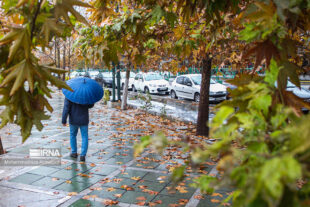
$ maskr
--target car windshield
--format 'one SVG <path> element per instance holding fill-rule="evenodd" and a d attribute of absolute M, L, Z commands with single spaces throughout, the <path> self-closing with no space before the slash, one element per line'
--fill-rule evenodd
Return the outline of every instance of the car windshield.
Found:
<path fill-rule="evenodd" d="M 197 85 L 201 85 L 201 83 L 202 77 L 199 75 L 195 76 L 192 76 L 191 78 L 194 84 Z"/>
<path fill-rule="evenodd" d="M 296 86 L 292 83 L 289 81 L 287 83 L 287 88 L 295 88 Z"/>
<path fill-rule="evenodd" d="M 103 77 L 108 78 L 112 78 L 112 73 L 105 73 L 104 72 Z"/>
<path fill-rule="evenodd" d="M 164 78 L 158 74 L 148 74 L 147 76 L 146 74 L 145 80 L 148 81 L 157 80 L 161 80 Z"/>
<path fill-rule="evenodd" d="M 122 72 L 121 74 L 121 78 L 124 78 L 125 80 L 126 76 L 126 72 Z M 136 74 L 132 72 L 130 74 L 130 78 L 135 78 Z"/>

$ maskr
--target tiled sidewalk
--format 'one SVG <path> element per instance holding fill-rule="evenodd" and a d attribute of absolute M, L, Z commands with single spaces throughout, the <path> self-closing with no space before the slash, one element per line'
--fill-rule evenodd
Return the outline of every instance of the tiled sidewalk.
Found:
<path fill-rule="evenodd" d="M 45 128 L 40 132 L 33 130 L 32 136 L 21 146 L 10 150 L 6 156 L 28 157 L 29 148 L 43 147 L 56 148 L 61 148 L 63 157 L 61 166 L 19 167 L 0 167 L 0 174 L 3 178 L 0 182 L 0 206 L 24 206 L 28 207 L 39 206 L 156 206 L 169 206 L 173 207 L 182 206 L 218 206 L 220 201 L 229 195 L 229 191 L 220 191 L 211 195 L 201 196 L 198 190 L 189 186 L 196 174 L 188 168 L 188 175 L 183 183 L 174 186 L 169 180 L 169 174 L 172 168 L 184 163 L 186 156 L 176 149 L 167 150 L 162 157 L 147 150 L 140 157 L 134 160 L 133 153 L 133 145 L 138 141 L 140 136 L 151 134 L 155 131 L 162 130 L 170 137 L 181 137 L 186 135 L 190 136 L 191 127 L 178 123 L 173 124 L 167 121 L 164 127 L 156 117 L 151 117 L 141 114 L 136 110 L 122 112 L 115 109 L 109 109 L 99 103 L 91 111 L 91 122 L 89 126 L 89 149 L 85 164 L 69 157 L 69 127 L 62 127 L 60 122 L 63 98 L 60 92 L 56 92 L 51 102 L 54 109 L 51 119 L 45 123 Z M 214 167 L 214 163 L 208 162 L 202 172 L 209 173 Z M 12 135 L 19 136 L 19 131 L 11 131 Z M 78 144 L 80 148 L 80 135 L 78 135 Z"/>

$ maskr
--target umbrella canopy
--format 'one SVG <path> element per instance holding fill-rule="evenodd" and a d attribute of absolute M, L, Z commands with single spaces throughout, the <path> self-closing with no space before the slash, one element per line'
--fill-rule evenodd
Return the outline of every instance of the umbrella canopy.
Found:
<path fill-rule="evenodd" d="M 75 78 L 70 80 L 66 82 L 73 90 L 73 92 L 70 91 L 66 89 L 62 89 L 63 93 L 64 94 L 66 98 L 72 102 L 79 104 L 93 104 L 98 101 L 103 97 L 103 90 L 102 88 L 96 81 L 89 78 L 83 77 L 78 77 L 80 78 Z"/>

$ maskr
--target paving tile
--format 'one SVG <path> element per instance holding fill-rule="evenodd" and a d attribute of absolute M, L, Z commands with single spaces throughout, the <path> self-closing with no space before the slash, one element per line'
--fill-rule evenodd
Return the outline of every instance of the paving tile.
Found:
<path fill-rule="evenodd" d="M 34 174 L 26 173 L 23 174 L 18 176 L 8 181 L 13 182 L 26 184 L 30 184 L 42 178 L 43 178 L 43 176 Z"/>
<path fill-rule="evenodd" d="M 159 207 L 164 207 L 173 206 L 177 206 L 179 207 L 184 206 L 186 205 L 184 201 L 184 200 L 181 199 L 176 197 L 163 195 L 159 195 L 155 197 L 151 202 L 157 204 L 154 206 Z M 208 206 L 203 206 L 206 207 L 210 207 Z M 184 202 L 184 204 L 181 203 Z"/>
<path fill-rule="evenodd" d="M 117 158 L 113 157 L 105 161 L 106 164 L 111 164 L 122 165 L 127 163 L 133 159 L 123 158 Z"/>
<path fill-rule="evenodd" d="M 220 190 L 210 195 L 203 195 L 203 200 L 202 198 L 197 206 L 198 207 L 203 207 L 207 206 L 214 207 L 222 206 L 221 203 L 222 202 L 229 196 L 230 192 L 224 191 L 220 191 Z M 228 204 L 227 205 L 231 206 L 231 202 Z"/>
<path fill-rule="evenodd" d="M 190 199 L 192 195 L 193 195 L 196 190 L 195 188 L 189 186 L 189 182 L 191 181 L 183 181 L 185 182 L 178 183 L 175 187 L 173 183 L 172 183 L 166 186 L 160 193 L 160 194 L 165 195 L 171 196 L 182 199 Z"/>
<path fill-rule="evenodd" d="M 60 170 L 54 173 L 50 174 L 51 177 L 54 177 L 63 179 L 68 180 L 74 177 L 78 174 L 81 173 L 81 172 L 73 170 L 69 170 L 64 169 Z"/>
<path fill-rule="evenodd" d="M 57 204 L 58 200 L 62 198 L 62 196 L 60 195 L 49 195 L 44 193 L 38 192 L 33 192 L 28 190 L 12 188 L 10 187 L 1 186 L 0 191 L 1 194 L 0 199 L 0 206 L 3 207 L 16 207 L 20 206 L 35 207 L 46 207 L 57 206 L 54 204 Z"/>
<path fill-rule="evenodd" d="M 69 206 L 70 207 L 100 207 L 105 206 L 102 203 L 94 201 L 92 201 L 84 199 L 80 199 L 78 200 Z"/>
<path fill-rule="evenodd" d="M 63 179 L 48 177 L 43 177 L 43 178 L 32 183 L 31 185 L 42 187 L 51 188 L 56 187 L 56 186 L 61 184 L 62 183 L 66 181 Z"/>
<path fill-rule="evenodd" d="M 104 178 L 104 176 L 96 175 L 91 174 L 91 175 L 86 173 L 82 173 L 70 179 L 73 182 L 90 183 L 94 184 L 98 182 L 102 179 Z"/>
<path fill-rule="evenodd" d="M 113 156 L 114 155 L 106 155 L 104 156 L 94 156 L 86 157 L 86 162 L 97 163 L 107 163 L 105 162 Z"/>
<path fill-rule="evenodd" d="M 127 191 L 121 198 L 117 199 L 119 201 L 125 203 L 135 204 L 139 202 L 144 201 L 147 203 L 151 201 L 155 196 L 156 195 L 151 195 L 147 193 L 131 191 Z M 145 198 L 145 200 L 139 199 L 143 197 Z"/>
<path fill-rule="evenodd" d="M 151 181 L 155 182 L 164 183 L 169 183 L 170 176 L 169 174 L 159 173 L 148 172 L 143 178 L 143 180 Z"/>
<path fill-rule="evenodd" d="M 107 166 L 102 165 L 104 166 L 95 166 L 97 167 L 90 169 L 92 170 L 87 171 L 88 174 L 92 174 L 91 173 L 99 175 L 108 175 L 115 171 L 119 169 L 119 168 Z"/>
<path fill-rule="evenodd" d="M 122 195 L 127 191 L 119 189 L 104 187 L 100 187 L 102 188 L 97 188 L 87 195 L 96 195 L 101 198 L 104 199 L 109 199 L 114 200 L 118 197 L 114 196 L 118 194 Z"/>
<path fill-rule="evenodd" d="M 125 178 L 116 177 L 114 178 L 113 178 L 109 180 L 110 182 L 103 183 L 102 186 L 107 187 L 112 187 L 122 189 L 124 189 L 124 186 L 134 187 L 134 185 L 138 182 L 136 181 L 131 179 Z"/>
<path fill-rule="evenodd" d="M 142 161 L 135 161 L 131 166 L 139 168 L 150 169 L 154 169 L 160 165 L 158 162 Z"/>
<path fill-rule="evenodd" d="M 123 172 L 121 172 L 116 176 L 121 177 L 130 178 L 134 177 L 142 179 L 147 173 L 148 172 L 142 171 L 128 169 Z"/>
<path fill-rule="evenodd" d="M 29 173 L 40 175 L 42 175 L 46 176 L 51 174 L 54 173 L 60 169 L 50 167 L 42 166 L 39 167 L 33 170 L 29 171 Z"/>
<path fill-rule="evenodd" d="M 165 187 L 167 184 L 155 182 L 143 180 L 140 180 L 135 186 L 135 190 L 138 191 L 145 192 L 145 190 L 148 191 L 153 191 L 158 193 L 162 191 Z"/>
<path fill-rule="evenodd" d="M 53 189 L 65 191 L 70 192 L 80 192 L 84 190 L 94 184 L 87 182 L 79 183 L 81 182 L 75 182 L 69 183 L 65 182 L 55 187 L 53 187 Z"/>

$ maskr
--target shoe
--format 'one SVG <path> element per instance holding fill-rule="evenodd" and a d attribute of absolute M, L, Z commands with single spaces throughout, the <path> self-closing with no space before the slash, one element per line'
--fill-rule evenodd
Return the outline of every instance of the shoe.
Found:
<path fill-rule="evenodd" d="M 71 152 L 70 157 L 75 158 L 79 157 L 78 156 L 78 154 L 76 153 L 72 153 Z"/>
<path fill-rule="evenodd" d="M 80 156 L 80 160 L 81 162 L 85 162 L 85 156 Z"/>

